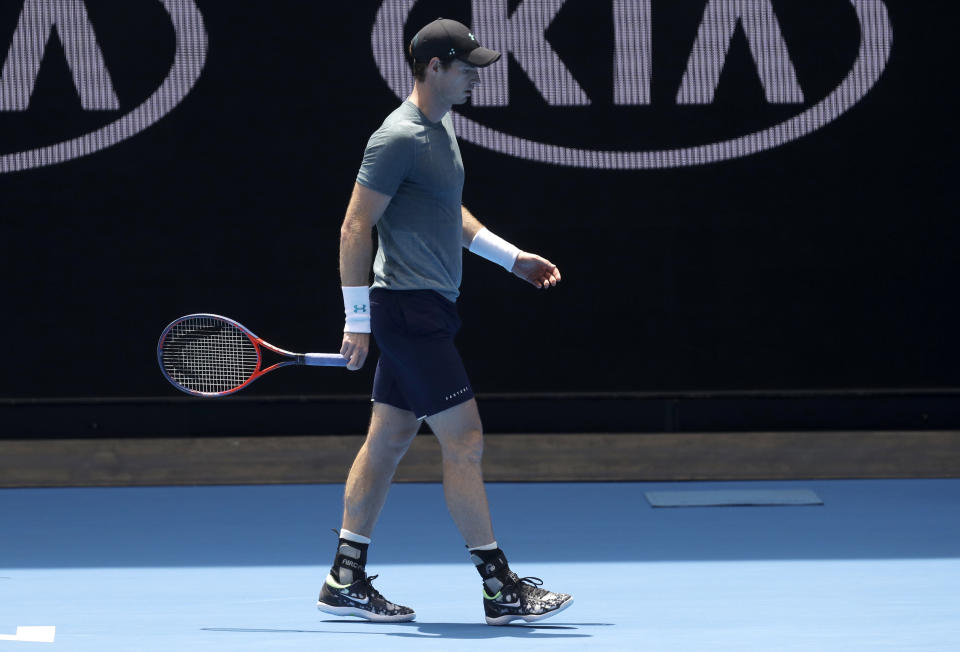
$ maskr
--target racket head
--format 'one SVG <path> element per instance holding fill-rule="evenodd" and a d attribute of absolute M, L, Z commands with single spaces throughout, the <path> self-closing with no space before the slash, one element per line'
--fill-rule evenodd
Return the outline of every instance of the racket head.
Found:
<path fill-rule="evenodd" d="M 207 313 L 197 313 L 178 318 L 169 324 L 161 334 L 157 349 L 158 363 L 165 378 L 177 389 L 194 396 L 215 397 L 228 395 L 240 390 L 259 376 L 262 360 L 259 338 L 241 324 L 224 316 Z"/>

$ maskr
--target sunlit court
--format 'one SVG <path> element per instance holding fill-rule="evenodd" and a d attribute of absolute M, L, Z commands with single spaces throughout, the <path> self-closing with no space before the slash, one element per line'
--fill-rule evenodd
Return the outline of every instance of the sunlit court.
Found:
<path fill-rule="evenodd" d="M 494 644 L 508 649 L 717 650 L 951 650 L 960 640 L 960 615 L 953 595 L 960 573 L 956 511 L 960 490 L 957 480 L 862 480 L 731 483 L 581 483 L 491 484 L 489 491 L 498 526 L 518 568 L 565 586 L 577 603 L 548 622 L 493 627 L 483 624 L 480 588 L 435 484 L 401 484 L 393 489 L 375 539 L 380 548 L 369 570 L 382 576 L 379 585 L 418 609 L 416 622 L 385 624 L 320 615 L 312 604 L 327 569 L 326 553 L 335 537 L 325 525 L 338 522 L 340 487 L 324 485 L 5 490 L 0 496 L 0 513 L 16 535 L 4 545 L 4 569 L 0 587 L 6 636 L 19 624 L 56 626 L 55 648 L 70 650 L 295 650 L 355 644 L 378 650 L 482 650 Z M 810 492 L 823 504 L 652 508 L 646 494 L 688 494 L 693 490 L 701 501 L 746 500 L 776 500 L 788 492 Z M 417 590 L 424 575 L 435 578 L 431 592 Z"/>

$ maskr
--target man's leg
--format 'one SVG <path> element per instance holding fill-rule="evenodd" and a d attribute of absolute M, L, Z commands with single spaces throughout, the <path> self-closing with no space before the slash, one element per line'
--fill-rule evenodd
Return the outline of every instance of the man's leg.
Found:
<path fill-rule="evenodd" d="M 471 558 L 483 580 L 485 620 L 490 625 L 502 625 L 518 619 L 534 621 L 550 617 L 570 606 L 573 601 L 571 595 L 555 593 L 539 588 L 542 583 L 538 578 L 521 578 L 510 570 L 506 557 L 494 538 L 487 498 L 482 477 L 482 461 L 483 440 L 481 423 L 475 399 L 470 400 L 425 419 L 440 442 L 443 458 L 443 483 L 448 508 L 470 551 Z"/>
<path fill-rule="evenodd" d="M 482 475 L 483 432 L 476 401 L 470 400 L 426 418 L 428 424 L 437 437 L 441 446 L 443 465 L 443 484 L 447 506 L 454 521 L 469 547 L 479 547 L 493 542 L 494 538 L 488 503 Z"/>
<path fill-rule="evenodd" d="M 371 534 L 384 503 L 396 468 L 420 427 L 420 423 L 411 412 L 375 401 L 367 437 L 350 470 L 345 491 L 343 526 L 334 563 L 321 591 L 317 604 L 320 611 L 339 616 L 350 615 L 383 622 L 403 622 L 415 619 L 415 612 L 411 609 L 388 601 L 372 587 L 365 571 L 366 556 Z"/>
<path fill-rule="evenodd" d="M 398 463 L 409 447 L 420 427 L 420 423 L 412 412 L 383 403 L 375 402 L 366 440 L 354 461 L 348 476 L 345 489 L 343 528 L 366 537 L 370 537 L 385 501 Z"/>

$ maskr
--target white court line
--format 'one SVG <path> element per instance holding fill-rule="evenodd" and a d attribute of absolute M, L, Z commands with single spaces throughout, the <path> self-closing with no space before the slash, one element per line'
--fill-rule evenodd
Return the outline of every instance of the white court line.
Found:
<path fill-rule="evenodd" d="M 54 643 L 56 626 L 18 626 L 15 635 L 0 635 L 0 640 L 27 642 Z"/>

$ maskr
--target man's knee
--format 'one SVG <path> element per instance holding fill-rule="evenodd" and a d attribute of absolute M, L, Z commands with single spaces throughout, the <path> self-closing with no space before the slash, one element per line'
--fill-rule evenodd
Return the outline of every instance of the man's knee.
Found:
<path fill-rule="evenodd" d="M 412 413 L 381 404 L 375 404 L 365 444 L 370 453 L 381 459 L 392 459 L 398 462 L 406 452 L 420 428 L 420 422 L 416 420 Z"/>
<path fill-rule="evenodd" d="M 483 450 L 483 430 L 475 398 L 432 416 L 427 417 L 426 421 L 437 437 L 440 443 L 444 461 L 467 462 L 480 463 Z"/>
<path fill-rule="evenodd" d="M 444 460 L 462 463 L 481 464 L 483 449 L 483 434 L 481 428 L 467 430 L 459 433 L 448 433 L 443 436 L 438 436 L 441 445 L 441 449 Z"/>
<path fill-rule="evenodd" d="M 397 464 L 408 450 L 419 429 L 419 424 L 414 426 L 402 427 L 371 427 L 367 435 L 365 443 L 368 453 L 383 461 L 391 461 Z"/>
<path fill-rule="evenodd" d="M 407 431 L 403 432 L 398 431 L 386 432 L 375 433 L 368 434 L 367 443 L 368 448 L 379 456 L 395 458 L 399 461 L 406 452 L 414 439 L 416 432 Z"/>

